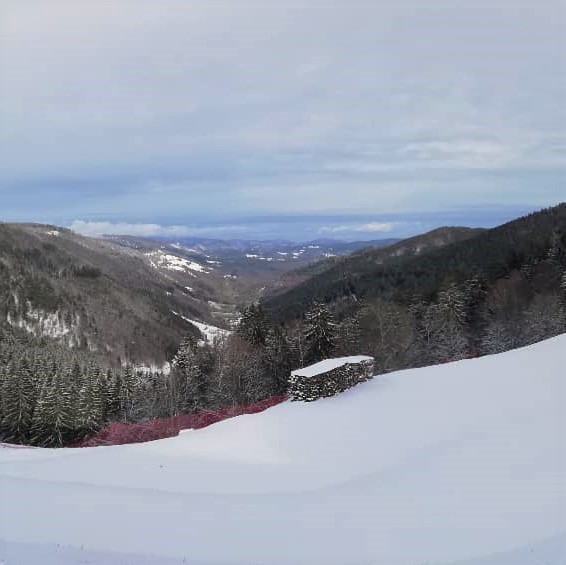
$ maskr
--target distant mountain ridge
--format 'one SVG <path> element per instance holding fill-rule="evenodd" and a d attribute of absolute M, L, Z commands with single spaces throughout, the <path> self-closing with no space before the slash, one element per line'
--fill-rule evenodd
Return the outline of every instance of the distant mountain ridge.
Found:
<path fill-rule="evenodd" d="M 220 258 L 236 261 L 243 258 L 273 261 L 280 263 L 292 262 L 298 264 L 320 260 L 331 255 L 345 255 L 364 248 L 377 248 L 389 246 L 400 241 L 399 237 L 365 241 L 346 241 L 335 239 L 318 239 L 302 242 L 298 242 L 282 239 L 267 240 L 243 239 L 217 239 L 193 237 L 173 238 L 133 238 L 126 236 L 105 236 L 107 239 L 126 242 L 131 241 L 145 242 L 154 241 L 167 245 L 181 247 L 190 252 L 201 254 L 216 255 Z"/>

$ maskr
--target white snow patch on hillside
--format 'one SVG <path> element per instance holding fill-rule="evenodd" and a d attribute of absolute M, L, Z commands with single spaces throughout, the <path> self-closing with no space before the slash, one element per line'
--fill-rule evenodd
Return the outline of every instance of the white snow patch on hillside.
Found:
<path fill-rule="evenodd" d="M 155 364 L 147 365 L 149 364 L 137 365 L 133 365 L 133 370 L 147 375 L 153 373 L 161 373 L 164 375 L 169 375 L 171 371 L 171 364 L 167 361 L 160 365 Z M 121 367 L 127 367 L 130 363 L 123 362 Z"/>
<path fill-rule="evenodd" d="M 160 251 L 155 251 L 147 254 L 150 258 L 150 262 L 153 267 L 175 271 L 192 273 L 193 272 L 209 273 L 210 271 L 206 269 L 203 265 L 185 258 L 180 257 Z"/>
<path fill-rule="evenodd" d="M 186 431 L 178 437 L 144 444 L 76 450 L 28 449 L 0 449 L 0 560 L 12 565 L 97 563 L 102 565 L 180 563 L 204 564 L 321 565 L 535 565 L 564 563 L 566 536 L 566 399 L 566 335 L 530 347 L 500 355 L 380 376 L 338 396 L 311 403 L 284 403 L 263 413 L 231 419 L 201 430 Z"/>
<path fill-rule="evenodd" d="M 212 341 L 228 336 L 231 332 L 228 330 L 223 329 L 210 324 L 208 324 L 195 320 L 191 319 L 180 314 L 174 311 L 171 312 L 178 316 L 183 319 L 183 320 L 196 326 L 203 335 L 206 341 Z"/>
<path fill-rule="evenodd" d="M 256 254 L 251 254 L 247 253 L 246 256 L 249 259 L 255 259 L 260 261 L 264 261 L 271 262 L 274 260 L 273 257 L 266 257 Z"/>
<path fill-rule="evenodd" d="M 70 347 L 76 347 L 80 342 L 80 317 L 78 313 L 68 319 L 60 312 L 47 312 L 41 309 L 37 309 L 32 306 L 31 302 L 27 301 L 26 306 L 26 311 L 19 316 L 13 316 L 8 312 L 6 320 L 9 325 L 23 330 L 32 335 L 61 340 Z"/>

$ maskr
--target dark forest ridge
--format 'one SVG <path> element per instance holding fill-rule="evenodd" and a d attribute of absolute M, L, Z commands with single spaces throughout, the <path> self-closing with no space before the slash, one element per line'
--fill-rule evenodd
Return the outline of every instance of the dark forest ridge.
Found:
<path fill-rule="evenodd" d="M 554 244 L 560 246 L 566 232 L 566 202 L 487 230 L 474 230 L 458 228 L 443 228 L 399 243 L 383 250 L 369 249 L 316 266 L 306 277 L 299 274 L 297 284 L 276 295 L 265 297 L 264 307 L 277 318 L 287 321 L 300 316 L 306 305 L 318 300 L 335 305 L 341 310 L 356 309 L 360 300 L 371 301 L 380 298 L 388 298 L 407 304 L 417 295 L 429 301 L 449 282 L 458 282 L 475 277 L 482 277 L 489 285 L 528 264 L 541 262 Z"/>
<path fill-rule="evenodd" d="M 273 296 L 284 293 L 316 276 L 321 275 L 335 268 L 345 272 L 351 271 L 358 258 L 367 259 L 371 258 L 372 262 L 379 264 L 396 257 L 420 255 L 434 249 L 473 237 L 485 230 L 481 228 L 455 227 L 441 227 L 426 233 L 402 240 L 393 242 L 389 245 L 379 248 L 375 246 L 364 246 L 347 257 L 331 257 L 301 269 L 295 270 L 285 275 L 270 288 L 269 296 L 265 297 L 267 301 Z"/>

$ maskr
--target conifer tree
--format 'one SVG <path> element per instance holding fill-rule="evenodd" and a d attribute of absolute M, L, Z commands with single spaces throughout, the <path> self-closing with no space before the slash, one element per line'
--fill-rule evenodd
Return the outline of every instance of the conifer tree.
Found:
<path fill-rule="evenodd" d="M 65 373 L 54 363 L 50 369 L 49 374 L 44 381 L 33 421 L 33 435 L 35 444 L 48 447 L 59 447 L 76 438 L 76 418 L 74 413 L 68 380 L 69 372 Z"/>
<path fill-rule="evenodd" d="M 112 421 L 121 420 L 123 419 L 123 399 L 124 395 L 122 391 L 123 386 L 122 383 L 122 378 L 120 372 L 108 369 L 106 375 L 106 387 L 107 393 L 106 404 L 107 418 Z"/>
<path fill-rule="evenodd" d="M 90 366 L 85 373 L 82 381 L 82 385 L 78 395 L 77 417 L 76 428 L 79 437 L 87 437 L 97 431 L 101 426 L 103 419 L 103 401 L 102 392 L 100 386 L 100 370 L 95 366 Z"/>
<path fill-rule="evenodd" d="M 330 309 L 324 304 L 320 302 L 315 302 L 305 316 L 306 363 L 313 363 L 329 357 L 334 353 L 336 343 L 337 327 Z"/>
<path fill-rule="evenodd" d="M 172 393 L 176 398 L 175 405 L 177 409 L 183 412 L 195 412 L 207 405 L 209 390 L 206 376 L 200 366 L 197 351 L 197 347 L 193 339 L 185 339 L 182 343 L 173 361 L 173 369 L 170 377 L 172 380 Z"/>
<path fill-rule="evenodd" d="M 138 382 L 137 377 L 131 365 L 127 365 L 122 371 L 121 380 L 121 385 L 120 389 L 121 397 L 122 417 L 124 422 L 127 422 L 131 420 L 134 412 L 135 394 Z"/>
<path fill-rule="evenodd" d="M 341 355 L 353 355 L 359 353 L 360 341 L 361 334 L 360 327 L 360 315 L 352 315 L 341 322 L 338 327 L 337 338 L 337 349 Z"/>
<path fill-rule="evenodd" d="M 13 363 L 8 366 L 3 387 L 3 419 L 2 426 L 7 440 L 17 443 L 26 443 L 30 438 L 32 424 L 36 398 L 34 383 L 27 358 L 23 358 L 19 363 Z"/>
<path fill-rule="evenodd" d="M 291 364 L 292 356 L 290 346 L 285 333 L 281 327 L 276 328 L 271 328 L 267 334 L 266 338 L 264 359 L 265 373 L 265 378 L 269 383 L 270 389 L 268 395 L 277 395 L 282 394 L 286 391 L 290 372 L 292 368 Z"/>
<path fill-rule="evenodd" d="M 260 304 L 252 304 L 244 309 L 236 331 L 237 334 L 250 344 L 256 346 L 265 345 L 267 335 L 269 326 L 266 316 Z"/>

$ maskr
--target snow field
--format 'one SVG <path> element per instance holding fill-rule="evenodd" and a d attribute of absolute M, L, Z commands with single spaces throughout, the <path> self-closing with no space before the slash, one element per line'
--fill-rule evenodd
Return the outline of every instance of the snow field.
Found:
<path fill-rule="evenodd" d="M 258 564 L 509 565 L 562 564 L 566 562 L 566 339 L 564 335 L 530 347 L 494 356 L 379 376 L 339 396 L 310 403 L 284 403 L 262 413 L 234 418 L 204 429 L 183 432 L 179 437 L 144 444 L 76 450 L 0 449 L 0 563 L 100 563 L 112 565 L 129 563 Z"/>
<path fill-rule="evenodd" d="M 204 337 L 206 341 L 213 341 L 217 338 L 220 339 L 227 336 L 231 333 L 229 330 L 222 329 L 215 326 L 194 320 L 184 316 L 174 311 L 172 311 L 173 314 L 178 316 L 187 322 L 196 326 L 201 333 Z"/>

